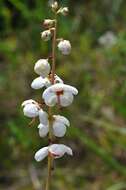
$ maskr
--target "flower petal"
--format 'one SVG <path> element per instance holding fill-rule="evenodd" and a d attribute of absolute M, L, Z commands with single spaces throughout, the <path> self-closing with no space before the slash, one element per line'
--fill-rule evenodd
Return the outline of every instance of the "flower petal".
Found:
<path fill-rule="evenodd" d="M 40 123 L 38 127 L 39 129 L 39 133 L 40 137 L 44 137 L 48 134 L 49 130 L 48 126 L 46 125 L 44 125 Z"/>
<path fill-rule="evenodd" d="M 46 92 L 46 91 L 51 93 L 55 93 L 57 91 L 63 90 L 64 86 L 65 85 L 61 83 L 57 83 L 51 86 L 47 89 L 46 88 L 45 94 Z"/>
<path fill-rule="evenodd" d="M 67 92 L 64 93 L 64 94 L 60 96 L 60 105 L 64 107 L 69 106 L 71 103 L 72 105 L 73 99 L 73 95 L 71 93 Z"/>
<path fill-rule="evenodd" d="M 38 151 L 36 153 L 34 157 L 37 162 L 38 160 L 38 162 L 44 159 L 48 154 L 48 147 L 43 147 L 45 148 L 42 148 Z"/>
<path fill-rule="evenodd" d="M 44 111 L 41 109 L 39 112 L 39 117 L 40 123 L 42 123 L 44 125 L 48 125 L 48 114 Z"/>
<path fill-rule="evenodd" d="M 50 82 L 49 78 L 46 77 L 44 80 L 45 80 L 45 85 L 48 89 L 49 86 L 51 86 L 51 82 Z"/>
<path fill-rule="evenodd" d="M 46 98 L 45 102 L 46 104 L 51 107 L 55 105 L 57 102 L 57 97 L 54 95 L 50 97 L 51 98 L 47 100 Z"/>
<path fill-rule="evenodd" d="M 49 146 L 49 151 L 54 157 L 55 158 L 60 158 L 61 157 L 66 153 L 70 155 L 73 155 L 72 150 L 71 148 L 65 145 L 61 144 L 53 144 Z"/>
<path fill-rule="evenodd" d="M 55 118 L 55 122 L 59 122 L 64 124 L 65 125 L 70 126 L 70 122 L 69 121 L 66 117 L 59 115 L 54 115 L 53 117 Z"/>
<path fill-rule="evenodd" d="M 57 83 L 51 86 L 47 89 L 46 89 L 45 93 L 50 92 L 54 92 L 54 93 L 58 91 L 62 91 L 62 90 L 67 92 L 71 92 L 72 94 L 77 95 L 78 93 L 78 91 L 75 87 L 61 83 Z"/>
<path fill-rule="evenodd" d="M 66 154 L 67 152 L 67 154 L 72 156 L 73 154 L 73 152 L 71 148 L 65 145 L 64 146 L 64 150 Z"/>
<path fill-rule="evenodd" d="M 32 81 L 31 86 L 33 89 L 39 89 L 45 86 L 45 81 L 42 77 L 38 77 Z"/>
<path fill-rule="evenodd" d="M 39 111 L 37 106 L 34 104 L 28 104 L 24 107 L 23 111 L 25 116 L 30 117 L 31 118 L 39 116 L 38 115 L 38 111 Z"/>
<path fill-rule="evenodd" d="M 27 100 L 26 100 L 20 105 L 23 107 L 27 105 L 28 104 L 37 104 L 37 102 L 31 99 Z"/>
<path fill-rule="evenodd" d="M 63 81 L 59 76 L 55 75 L 55 79 L 54 81 L 55 85 L 57 83 L 65 83 Z"/>
<path fill-rule="evenodd" d="M 47 59 L 41 59 L 37 61 L 34 67 L 34 71 L 39 75 L 43 77 L 47 77 L 50 72 L 50 66 Z"/>
<path fill-rule="evenodd" d="M 78 91 L 75 87 L 68 85 L 64 85 L 64 90 L 68 92 L 70 92 L 75 95 L 79 94 L 78 93 Z"/>
<path fill-rule="evenodd" d="M 65 135 L 66 131 L 66 126 L 62 123 L 58 122 L 54 122 L 53 125 L 53 132 L 56 137 L 63 137 Z"/>
<path fill-rule="evenodd" d="M 56 104 L 57 101 L 57 98 L 56 95 L 54 93 L 50 93 L 50 92 L 46 91 L 48 88 L 44 91 L 44 93 L 43 93 L 43 98 L 44 98 L 46 105 L 48 105 L 48 106 L 54 106 Z M 50 88 L 50 87 L 49 87 Z"/>

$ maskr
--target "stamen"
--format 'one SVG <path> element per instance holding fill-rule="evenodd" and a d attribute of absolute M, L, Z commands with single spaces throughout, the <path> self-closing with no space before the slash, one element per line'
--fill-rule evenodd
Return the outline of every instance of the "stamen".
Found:
<path fill-rule="evenodd" d="M 62 90 L 58 91 L 56 91 L 57 99 L 58 104 L 60 107 L 60 96 L 63 95 L 64 91 Z"/>
<path fill-rule="evenodd" d="M 56 95 L 58 96 L 63 95 L 64 91 L 62 90 L 58 91 L 56 91 Z"/>
<path fill-rule="evenodd" d="M 60 104 L 60 95 L 57 95 L 57 100 L 59 106 Z"/>
<path fill-rule="evenodd" d="M 49 152 L 49 156 L 50 155 L 55 158 L 55 157 L 59 157 L 61 156 L 52 152 Z"/>

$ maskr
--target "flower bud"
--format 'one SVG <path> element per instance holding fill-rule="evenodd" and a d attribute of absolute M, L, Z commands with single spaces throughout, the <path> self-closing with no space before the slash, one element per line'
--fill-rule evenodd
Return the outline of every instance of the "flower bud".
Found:
<path fill-rule="evenodd" d="M 41 59 L 37 61 L 34 67 L 34 71 L 39 75 L 43 77 L 47 77 L 50 72 L 50 64 L 49 64 L 47 59 Z"/>
<path fill-rule="evenodd" d="M 33 104 L 27 104 L 23 109 L 24 115 L 31 118 L 37 117 L 39 112 L 39 107 L 37 105 Z"/>
<path fill-rule="evenodd" d="M 67 55 L 70 54 L 71 50 L 71 45 L 69 41 L 67 40 L 63 40 L 58 43 L 58 47 L 59 51 L 61 51 L 63 55 Z"/>
<path fill-rule="evenodd" d="M 46 30 L 41 33 L 41 38 L 45 41 L 47 41 L 51 39 L 51 31 L 50 30 Z"/>
<path fill-rule="evenodd" d="M 58 7 L 58 3 L 59 2 L 55 1 L 51 4 L 52 9 L 54 12 L 57 11 Z"/>
<path fill-rule="evenodd" d="M 54 20 L 49 19 L 45 19 L 43 23 L 44 26 L 47 27 L 52 27 L 54 23 Z"/>

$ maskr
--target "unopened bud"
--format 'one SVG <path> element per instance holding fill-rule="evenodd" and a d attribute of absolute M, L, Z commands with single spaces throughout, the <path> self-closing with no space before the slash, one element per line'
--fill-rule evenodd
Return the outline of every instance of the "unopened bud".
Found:
<path fill-rule="evenodd" d="M 41 38 L 45 41 L 47 41 L 51 39 L 51 31 L 50 30 L 46 30 L 41 33 Z"/>
<path fill-rule="evenodd" d="M 67 40 L 63 40 L 58 43 L 58 47 L 59 51 L 61 51 L 63 55 L 67 55 L 70 54 L 71 50 L 71 45 L 69 41 Z"/>
<path fill-rule="evenodd" d="M 54 12 L 57 11 L 58 7 L 58 2 L 56 1 L 51 4 L 52 9 Z"/>
<path fill-rule="evenodd" d="M 43 23 L 44 26 L 47 27 L 52 27 L 54 23 L 54 20 L 49 19 L 45 19 Z"/>
<path fill-rule="evenodd" d="M 39 75 L 43 77 L 47 77 L 50 72 L 50 64 L 49 64 L 47 59 L 41 59 L 37 61 L 34 67 L 34 71 Z"/>

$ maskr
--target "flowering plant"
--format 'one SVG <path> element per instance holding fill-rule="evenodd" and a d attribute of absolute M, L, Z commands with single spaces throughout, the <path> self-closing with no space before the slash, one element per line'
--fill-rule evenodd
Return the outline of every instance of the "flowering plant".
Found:
<path fill-rule="evenodd" d="M 31 99 L 25 100 L 22 104 L 24 115 L 28 117 L 33 118 L 33 120 L 38 116 L 40 124 L 38 125 L 38 129 L 40 137 L 43 138 L 48 135 L 49 141 L 49 145 L 38 150 L 35 154 L 35 160 L 39 162 L 48 156 L 48 173 L 46 186 L 46 190 L 50 190 L 51 169 L 53 164 L 53 160 L 62 157 L 66 152 L 69 156 L 73 154 L 71 148 L 65 145 L 61 144 L 55 144 L 55 137 L 63 137 L 65 134 L 67 129 L 70 125 L 69 121 L 66 117 L 59 115 L 54 115 L 52 107 L 58 104 L 58 110 L 60 106 L 61 107 L 67 107 L 73 102 L 74 96 L 78 94 L 78 90 L 74 87 L 69 85 L 64 84 L 63 80 L 56 75 L 56 45 L 60 52 L 64 55 L 68 55 L 71 51 L 71 43 L 67 40 L 62 39 L 57 39 L 57 17 L 60 13 L 65 16 L 68 14 L 68 7 L 61 7 L 61 9 L 56 1 L 51 4 L 51 8 L 55 16 L 55 19 L 45 19 L 43 25 L 47 29 L 41 33 L 41 38 L 45 41 L 52 40 L 52 53 L 51 60 L 52 64 L 48 63 L 50 62 L 49 58 L 45 59 L 39 59 L 35 64 L 34 69 L 35 73 L 39 75 L 31 84 L 32 89 L 39 89 L 44 88 L 44 93 L 43 91 L 42 98 L 44 103 L 43 104 L 39 104 L 37 101 Z M 44 105 L 48 108 L 48 112 L 44 111 Z"/>

